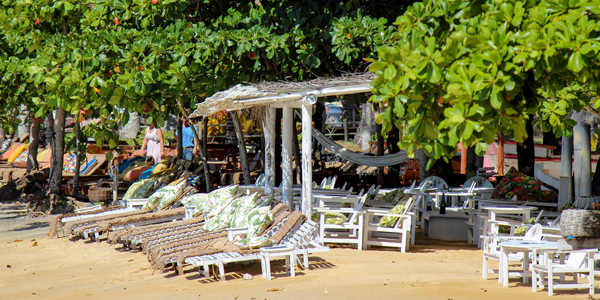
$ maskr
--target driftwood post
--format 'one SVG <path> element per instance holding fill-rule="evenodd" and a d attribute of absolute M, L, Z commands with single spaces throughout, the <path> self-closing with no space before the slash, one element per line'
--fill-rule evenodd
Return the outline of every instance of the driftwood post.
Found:
<path fill-rule="evenodd" d="M 293 208 L 293 173 L 292 169 L 293 137 L 293 108 L 287 104 L 283 106 L 282 127 L 282 139 L 283 143 L 282 152 L 282 193 L 282 202 L 286 204 L 291 208 Z"/>
<path fill-rule="evenodd" d="M 247 185 L 251 184 L 251 180 L 248 161 L 247 152 L 245 145 L 244 136 L 242 128 L 237 111 L 233 111 L 229 113 L 231 117 L 234 127 L 238 145 L 240 157 L 240 162 L 245 184 Z"/>
<path fill-rule="evenodd" d="M 212 191 L 211 190 L 210 175 L 206 158 L 207 157 L 203 154 L 205 153 L 200 142 L 200 140 L 197 132 L 195 127 L 192 123 L 191 127 L 194 138 L 199 148 L 202 164 L 204 170 L 206 187 L 208 192 Z M 183 115 L 185 118 L 189 119 L 189 116 L 186 110 L 182 104 L 180 99 L 179 97 L 177 101 L 179 105 Z"/>
<path fill-rule="evenodd" d="M 274 107 L 268 106 L 266 110 L 266 113 L 263 119 L 264 145 L 265 161 L 264 171 L 265 173 L 265 194 L 269 195 L 273 193 L 273 190 L 275 186 L 275 120 L 276 112 Z"/>
<path fill-rule="evenodd" d="M 311 154 L 312 150 L 312 107 L 317 101 L 317 97 L 313 95 L 307 95 L 302 102 L 302 170 L 305 170 L 302 173 L 302 204 L 301 211 L 306 216 L 310 216 L 312 213 L 312 169 L 313 171 L 312 162 L 312 158 Z"/>

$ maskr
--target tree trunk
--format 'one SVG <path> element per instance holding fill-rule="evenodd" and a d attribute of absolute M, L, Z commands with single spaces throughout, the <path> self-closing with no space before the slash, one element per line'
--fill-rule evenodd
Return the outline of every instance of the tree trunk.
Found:
<path fill-rule="evenodd" d="M 319 100 L 315 105 L 315 112 L 313 116 L 314 125 L 315 129 L 319 131 L 324 134 L 325 132 L 325 126 L 326 112 L 325 107 Z M 314 167 L 319 166 L 320 171 L 325 171 L 324 162 L 320 151 L 321 147 L 318 143 L 313 143 L 313 147 Z"/>
<path fill-rule="evenodd" d="M 556 148 L 552 151 L 554 155 L 560 155 L 561 149 L 561 138 L 557 138 L 554 133 L 553 134 L 551 130 L 547 132 L 543 132 L 543 144 L 546 145 L 550 146 L 554 146 Z"/>
<path fill-rule="evenodd" d="M 372 103 L 368 102 L 363 104 L 361 121 L 359 127 L 359 131 L 360 133 L 359 138 L 357 143 L 363 151 L 368 151 L 370 147 L 370 143 L 373 132 L 373 126 L 374 120 Z"/>
<path fill-rule="evenodd" d="M 204 155 L 204 157 L 207 157 L 207 150 L 208 130 L 208 119 L 207 117 L 203 117 L 202 122 L 202 144 L 201 144 Z"/>
<path fill-rule="evenodd" d="M 238 145 L 240 157 L 240 162 L 245 184 L 248 185 L 252 184 L 249 169 L 249 165 L 245 143 L 244 135 L 237 111 L 228 112 L 232 121 L 234 128 Z"/>
<path fill-rule="evenodd" d="M 56 110 L 55 122 L 53 127 L 54 129 L 53 141 L 52 156 L 52 163 L 51 174 L 49 184 L 49 190 L 50 194 L 61 194 L 62 177 L 64 154 L 65 140 L 64 142 L 65 134 L 65 116 L 66 112 L 60 105 Z"/>
<path fill-rule="evenodd" d="M 53 149 L 53 125 L 54 121 L 52 113 L 48 113 L 45 118 L 44 121 L 44 144 L 46 148 Z"/>
<path fill-rule="evenodd" d="M 292 143 L 293 149 L 293 154 L 296 167 L 295 169 L 296 171 L 296 182 L 297 184 L 301 184 L 302 172 L 302 168 L 300 152 L 300 148 L 298 138 L 298 133 L 296 127 L 297 122 L 301 122 L 296 115 L 294 115 L 293 132 L 293 145 Z"/>
<path fill-rule="evenodd" d="M 427 164 L 430 158 L 426 154 L 423 149 L 419 149 L 415 151 L 415 158 L 419 160 L 419 179 L 422 181 L 428 177 L 432 175 L 431 174 L 429 170 L 427 170 Z"/>
<path fill-rule="evenodd" d="M 17 126 L 17 130 L 13 139 L 15 138 L 19 138 L 24 135 L 30 133 L 29 118 L 30 113 L 25 105 L 21 104 L 20 109 L 20 113 L 18 117 L 19 120 L 20 118 L 21 123 Z M 23 142 L 25 141 L 21 141 L 19 142 Z"/>
<path fill-rule="evenodd" d="M 77 115 L 74 120 L 75 130 L 74 132 L 76 140 L 76 152 L 75 150 L 76 159 L 75 170 L 73 178 L 73 187 L 72 196 L 76 198 L 79 193 L 79 181 L 81 165 L 81 144 L 80 133 L 81 129 L 80 128 L 79 118 Z"/>
<path fill-rule="evenodd" d="M 533 115 L 530 115 L 528 120 L 526 124 L 526 130 L 528 137 L 523 143 L 517 143 L 517 147 L 518 165 L 519 172 L 526 174 L 533 177 L 534 175 L 535 156 L 534 147 L 533 125 L 532 123 Z"/>
<path fill-rule="evenodd" d="M 396 153 L 400 151 L 398 144 L 400 137 L 400 130 L 394 126 L 388 133 L 387 142 L 389 155 L 390 154 Z M 400 186 L 400 176 L 399 171 L 401 167 L 401 163 L 396 165 L 390 166 L 388 168 L 388 176 L 391 180 L 390 184 L 393 186 Z"/>
<path fill-rule="evenodd" d="M 233 121 L 229 114 L 228 114 L 226 126 L 225 143 L 226 144 L 236 144 L 237 142 Z"/>
<path fill-rule="evenodd" d="M 377 142 L 377 155 L 380 156 L 384 155 L 384 140 L 382 134 L 381 135 L 382 125 L 380 124 L 376 124 Z M 384 170 L 383 166 L 378 168 L 377 179 L 377 184 L 379 185 L 383 185 L 384 183 Z M 392 167 L 388 167 L 389 170 Z"/>
<path fill-rule="evenodd" d="M 4 129 L 0 126 L 0 143 L 3 143 L 6 139 L 6 137 Z"/>
<path fill-rule="evenodd" d="M 121 131 L 120 138 L 126 139 L 133 139 L 137 138 L 138 134 L 140 131 L 140 118 L 138 113 L 136 112 L 129 112 L 129 119 L 128 123 L 124 125 Z"/>
<path fill-rule="evenodd" d="M 27 170 L 27 174 L 33 170 L 37 170 L 39 168 L 37 158 L 39 144 L 40 134 L 39 136 L 40 124 L 33 117 L 33 113 L 30 113 L 30 136 L 29 140 L 30 140 L 28 151 Z"/>
<path fill-rule="evenodd" d="M 176 135 L 177 142 L 177 159 L 182 159 L 183 155 L 182 138 L 182 134 L 183 126 L 182 119 L 180 118 L 178 118 L 177 123 L 177 137 Z"/>

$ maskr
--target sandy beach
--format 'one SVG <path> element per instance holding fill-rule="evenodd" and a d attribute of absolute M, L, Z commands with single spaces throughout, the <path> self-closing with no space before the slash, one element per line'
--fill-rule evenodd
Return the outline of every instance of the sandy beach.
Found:
<path fill-rule="evenodd" d="M 0 209 L 0 272 L 0 299 L 250 299 L 454 299 L 549 299 L 546 289 L 537 293 L 531 292 L 531 284 L 524 284 L 516 279 L 511 280 L 508 288 L 504 288 L 496 281 L 496 274 L 486 281 L 481 278 L 482 251 L 465 243 L 446 243 L 419 236 L 416 245 L 404 254 L 392 249 L 382 249 L 363 251 L 345 248 L 332 248 L 330 252 L 319 253 L 310 258 L 310 270 L 296 269 L 297 277 L 293 278 L 285 275 L 283 261 L 273 261 L 274 279 L 269 281 L 261 277 L 259 262 L 248 266 L 239 264 L 226 266 L 227 281 L 221 282 L 200 276 L 197 271 L 188 266 L 184 275 L 177 275 L 172 271 L 167 273 L 153 272 L 145 256 L 139 252 L 132 252 L 112 246 L 105 242 L 98 243 L 80 240 L 73 241 L 66 238 L 48 239 L 47 234 L 50 217 L 30 218 L 22 214 L 23 206 L 1 204 Z M 562 291 L 554 296 L 558 299 L 588 299 L 587 291 Z M 253 280 L 244 280 L 241 275 L 247 272 L 253 276 Z"/>

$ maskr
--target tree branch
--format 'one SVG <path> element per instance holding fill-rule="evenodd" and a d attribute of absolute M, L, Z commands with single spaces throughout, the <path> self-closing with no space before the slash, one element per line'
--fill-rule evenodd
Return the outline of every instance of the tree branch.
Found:
<path fill-rule="evenodd" d="M 600 119 L 600 112 L 595 109 L 590 105 L 587 105 L 582 109 L 589 113 L 596 117 L 596 118 Z"/>

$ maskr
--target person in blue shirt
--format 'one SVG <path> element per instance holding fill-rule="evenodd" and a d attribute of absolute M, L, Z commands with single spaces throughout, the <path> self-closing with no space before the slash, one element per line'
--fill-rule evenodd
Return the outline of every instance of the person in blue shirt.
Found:
<path fill-rule="evenodd" d="M 182 141 L 183 153 L 182 158 L 185 160 L 193 160 L 194 156 L 198 155 L 198 147 L 194 138 L 191 126 L 187 118 L 183 118 L 182 135 Z"/>

